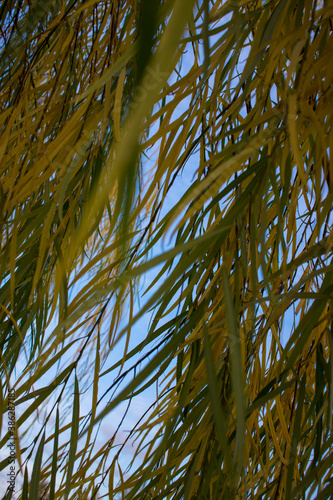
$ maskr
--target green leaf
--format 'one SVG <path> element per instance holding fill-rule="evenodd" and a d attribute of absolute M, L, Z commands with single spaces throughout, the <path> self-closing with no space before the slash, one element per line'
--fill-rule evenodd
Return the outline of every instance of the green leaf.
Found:
<path fill-rule="evenodd" d="M 316 409 L 316 415 L 319 415 L 324 402 L 324 392 L 325 382 L 323 360 L 322 352 L 323 352 L 322 346 L 320 343 L 317 347 L 316 368 L 316 385 L 315 389 Z M 322 439 L 323 429 L 323 416 L 321 416 L 318 421 L 316 425 L 316 438 L 314 450 L 313 464 L 313 468 L 319 459 L 320 455 L 320 451 Z"/>
<path fill-rule="evenodd" d="M 69 455 L 67 465 L 67 473 L 65 491 L 64 496 L 65 500 L 67 500 L 72 486 L 75 486 L 72 481 L 73 479 L 73 472 L 76 455 L 77 444 L 78 438 L 79 425 L 80 409 L 80 398 L 79 387 L 77 377 L 75 373 L 74 399 L 73 405 L 72 428 L 70 443 Z"/>
<path fill-rule="evenodd" d="M 56 480 L 56 476 L 58 467 L 58 451 L 59 429 L 59 409 L 57 408 L 55 427 L 54 434 L 54 445 L 53 450 L 52 465 L 49 495 L 50 495 L 50 498 L 53 498 L 55 493 Z"/>
<path fill-rule="evenodd" d="M 40 477 L 42 460 L 43 452 L 45 437 L 45 432 L 44 432 L 37 450 L 35 459 L 33 467 L 30 485 L 29 492 L 29 500 L 38 500 L 40 493 Z"/>
<path fill-rule="evenodd" d="M 292 441 L 290 450 L 289 461 L 286 483 L 286 497 L 291 499 L 291 491 L 293 483 L 294 470 L 297 453 L 297 449 L 300 443 L 300 439 L 302 428 L 302 415 L 305 396 L 306 379 L 306 375 L 304 375 L 301 381 L 297 401 L 297 405 L 293 428 Z"/>
<path fill-rule="evenodd" d="M 28 472 L 27 467 L 26 465 L 24 472 L 24 478 L 22 490 L 22 500 L 28 500 Z"/>
<path fill-rule="evenodd" d="M 228 428 L 227 421 L 220 403 L 220 392 L 218 389 L 218 384 L 215 371 L 213 358 L 208 333 L 206 327 L 204 327 L 204 348 L 206 363 L 208 386 L 210 397 L 210 403 L 214 418 L 216 432 L 221 445 L 222 451 L 229 471 L 233 470 L 231 459 L 231 457 L 228 440 Z"/>
<path fill-rule="evenodd" d="M 225 268 L 223 267 L 222 272 L 225 307 L 229 334 L 228 339 L 231 361 L 231 373 L 233 390 L 236 403 L 237 419 L 237 431 L 236 436 L 235 457 L 238 452 L 238 462 L 239 468 L 243 465 L 243 456 L 245 429 L 245 402 L 244 393 L 243 372 L 243 368 L 240 345 L 240 339 L 238 329 L 238 323 L 230 286 L 228 277 Z"/>

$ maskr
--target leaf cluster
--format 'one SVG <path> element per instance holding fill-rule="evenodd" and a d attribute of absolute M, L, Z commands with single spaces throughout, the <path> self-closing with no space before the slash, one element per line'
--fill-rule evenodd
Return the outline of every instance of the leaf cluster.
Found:
<path fill-rule="evenodd" d="M 38 498 L 39 483 L 51 498 L 97 498 L 107 489 L 109 498 L 147 499 L 310 498 L 327 499 L 331 495 L 333 386 L 332 369 L 332 182 L 331 149 L 333 142 L 332 1 L 303 0 L 170 2 L 128 2 L 86 1 L 41 2 L 5 2 L 1 8 L 0 72 L 1 180 L 1 364 L 3 409 L 10 387 L 16 388 L 17 432 L 23 431 L 32 416 L 44 409 L 42 425 L 33 427 L 31 443 L 17 455 L 25 472 L 21 498 Z M 119 445 L 121 421 L 107 441 L 100 443 L 101 428 L 121 402 L 130 405 L 156 383 L 159 389 L 153 404 Z M 137 310 L 134 300 L 141 294 L 140 278 L 157 268 L 154 280 L 146 287 L 144 304 Z M 150 310 L 153 316 L 148 330 L 137 342 L 134 325 Z M 192 183 L 180 186 L 176 203 L 168 202 L 180 176 L 192 175 Z M 122 457 L 128 444 L 135 443 L 131 466 L 123 472 Z M 91 410 L 82 410 L 83 393 L 91 394 Z M 171 235 L 171 245 L 157 256 L 152 255 Z M 112 359 L 112 349 L 124 348 L 118 360 Z M 25 463 L 35 457 L 31 478 Z"/>

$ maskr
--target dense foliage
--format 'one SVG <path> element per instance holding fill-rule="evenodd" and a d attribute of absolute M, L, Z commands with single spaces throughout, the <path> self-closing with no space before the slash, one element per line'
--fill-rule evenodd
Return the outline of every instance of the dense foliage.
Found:
<path fill-rule="evenodd" d="M 8 0 L 0 5 L 0 210 L 1 236 L 0 333 L 1 375 L 0 408 L 2 416 L 1 447 L 6 450 L 8 395 L 15 389 L 17 480 L 20 498 L 92 499 L 101 497 L 139 499 L 331 498 L 333 465 L 333 343 L 332 180 L 331 149 L 333 145 L 333 0 L 273 0 L 267 1 L 121 0 Z M 113 422 L 114 432 L 102 442 L 101 424 L 112 421 L 117 405 L 130 404 L 157 383 L 158 388 L 154 403 L 119 444 L 121 422 Z M 133 466 L 122 472 L 122 456 L 128 443 L 132 443 Z M 149 311 L 153 316 L 148 328 L 139 332 L 137 324 Z M 4 473 L 8 467 L 7 450 L 0 465 Z M 178 199 L 170 198 L 176 184 Z"/>

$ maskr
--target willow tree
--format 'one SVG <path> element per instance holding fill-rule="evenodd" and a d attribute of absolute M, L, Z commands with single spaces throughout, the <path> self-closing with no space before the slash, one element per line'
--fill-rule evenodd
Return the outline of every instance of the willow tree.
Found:
<path fill-rule="evenodd" d="M 17 485 L 21 498 L 91 499 L 100 497 L 138 499 L 331 498 L 333 464 L 332 268 L 332 181 L 331 148 L 333 144 L 332 1 L 300 0 L 241 1 L 145 0 L 134 2 L 110 0 L 9 0 L 0 6 L 1 246 L 1 448 L 15 436 Z M 160 386 L 154 402 L 120 445 L 117 430 L 101 443 L 100 428 L 120 403 L 131 402 L 156 382 Z M 174 204 L 168 201 L 174 184 L 182 174 L 193 177 Z M 15 390 L 15 435 L 7 431 L 7 408 Z M 120 461 L 128 442 L 134 443 L 133 462 L 122 472 Z M 137 341 L 136 322 L 150 311 L 153 320 Z M 149 287 L 140 280 L 149 270 L 155 276 Z M 81 408 L 85 393 L 91 398 L 88 412 Z M 7 450 L 0 465 L 5 474 L 8 466 Z M 173 243 L 164 251 L 159 250 L 165 238 Z M 113 355 L 119 345 L 124 349 L 118 360 Z M 139 310 L 134 304 L 142 296 Z"/>

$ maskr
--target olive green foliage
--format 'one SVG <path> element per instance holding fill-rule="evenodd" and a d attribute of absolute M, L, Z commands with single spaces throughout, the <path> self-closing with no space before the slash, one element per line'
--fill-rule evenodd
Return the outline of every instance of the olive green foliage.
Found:
<path fill-rule="evenodd" d="M 90 499 L 94 498 L 163 499 L 255 499 L 331 498 L 333 469 L 332 260 L 333 142 L 333 2 L 312 0 L 224 1 L 11 0 L 0 5 L 0 199 L 1 247 L 0 324 L 2 447 L 8 442 L 7 411 L 8 392 L 15 388 L 17 484 L 23 485 L 19 498 Z M 119 445 L 118 422 L 107 439 L 99 426 L 111 421 L 115 409 L 158 384 L 155 401 Z M 189 185 L 178 183 L 179 202 L 169 202 L 170 194 L 181 175 L 193 178 Z M 127 443 L 132 443 L 133 465 L 125 472 L 121 466 Z M 135 324 L 149 312 L 153 315 L 148 330 L 137 334 Z M 148 271 L 154 281 L 142 281 Z M 9 461 L 0 462 L 4 473 Z"/>

